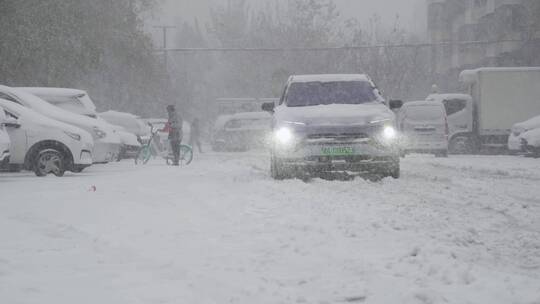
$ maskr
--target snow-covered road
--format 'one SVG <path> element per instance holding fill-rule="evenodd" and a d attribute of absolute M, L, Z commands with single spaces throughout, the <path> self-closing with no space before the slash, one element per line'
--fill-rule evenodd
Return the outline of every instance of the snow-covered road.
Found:
<path fill-rule="evenodd" d="M 156 162 L 144 167 L 136 167 L 129 162 L 93 167 L 83 174 L 41 179 L 28 174 L 0 174 L 0 303 L 70 304 L 205 303 L 437 303 L 540 303 L 540 160 L 512 157 L 467 156 L 438 159 L 426 156 L 413 156 L 403 161 L 403 179 L 371 182 L 360 179 L 352 181 L 273 181 L 267 176 L 268 158 L 265 153 L 210 154 L 200 157 L 188 168 L 178 169 Z"/>

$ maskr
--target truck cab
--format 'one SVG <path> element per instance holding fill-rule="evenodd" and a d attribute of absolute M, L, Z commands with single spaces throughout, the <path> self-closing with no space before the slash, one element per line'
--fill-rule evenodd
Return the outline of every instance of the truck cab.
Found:
<path fill-rule="evenodd" d="M 470 95 L 462 94 L 433 94 L 427 97 L 427 101 L 441 102 L 445 106 L 448 121 L 449 135 L 449 152 L 454 153 L 465 153 L 470 150 L 471 140 L 473 135 L 474 127 L 473 113 L 474 105 L 472 97 Z"/>

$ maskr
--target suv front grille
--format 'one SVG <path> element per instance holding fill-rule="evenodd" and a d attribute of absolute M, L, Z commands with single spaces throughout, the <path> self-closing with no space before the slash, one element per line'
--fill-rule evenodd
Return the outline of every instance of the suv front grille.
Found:
<path fill-rule="evenodd" d="M 344 141 L 351 140 L 366 139 L 370 137 L 367 134 L 363 133 L 343 133 L 339 134 L 333 133 L 327 133 L 323 134 L 316 134 L 308 135 L 308 139 L 319 139 L 338 140 L 342 140 Z"/>
<path fill-rule="evenodd" d="M 322 133 L 318 134 L 312 134 L 307 136 L 307 143 L 312 144 L 346 144 L 365 143 L 371 140 L 369 135 L 362 133 Z"/>

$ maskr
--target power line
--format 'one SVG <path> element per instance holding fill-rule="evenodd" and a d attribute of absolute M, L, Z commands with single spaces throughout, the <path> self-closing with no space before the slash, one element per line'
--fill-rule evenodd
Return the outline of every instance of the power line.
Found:
<path fill-rule="evenodd" d="M 480 45 L 486 45 L 510 42 L 533 43 L 540 43 L 537 41 L 528 41 L 513 39 L 506 40 L 486 41 L 462 41 L 448 42 L 426 43 L 415 43 L 393 44 L 385 44 L 361 46 L 320 47 L 293 47 L 289 48 L 285 47 L 271 48 L 172 48 L 156 49 L 155 52 L 178 52 L 182 53 L 199 52 L 306 52 L 329 51 L 367 50 L 371 49 L 392 48 L 418 48 L 442 46 L 457 46 Z"/>

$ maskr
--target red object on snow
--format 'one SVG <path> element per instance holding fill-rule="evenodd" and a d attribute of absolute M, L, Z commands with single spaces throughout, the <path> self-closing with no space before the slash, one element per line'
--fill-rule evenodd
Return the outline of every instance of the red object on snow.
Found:
<path fill-rule="evenodd" d="M 170 133 L 172 129 L 171 126 L 172 125 L 168 122 L 167 122 L 164 127 L 161 131 L 166 133 Z"/>

